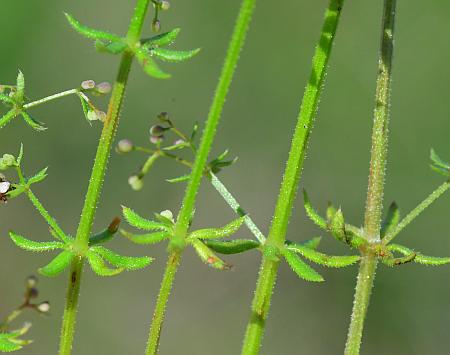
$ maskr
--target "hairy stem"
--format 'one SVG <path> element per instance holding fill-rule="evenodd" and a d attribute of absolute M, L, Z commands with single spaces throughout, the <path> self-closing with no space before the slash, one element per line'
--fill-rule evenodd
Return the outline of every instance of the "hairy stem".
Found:
<path fill-rule="evenodd" d="M 308 141 L 316 114 L 320 95 L 327 69 L 327 65 L 331 52 L 344 0 L 330 0 L 329 5 L 326 11 L 320 39 L 315 51 L 312 70 L 309 81 L 305 90 L 295 131 L 274 215 L 266 244 L 270 246 L 281 248 L 284 244 L 288 222 L 290 217 L 300 178 Z M 258 354 L 261 344 L 270 305 L 271 298 L 276 279 L 279 261 L 264 256 L 262 262 L 252 306 L 251 315 L 247 328 L 242 351 L 244 355 Z"/>
<path fill-rule="evenodd" d="M 442 184 L 435 190 L 415 208 L 403 219 L 401 221 L 387 236 L 383 238 L 383 243 L 386 244 L 390 243 L 400 232 L 426 209 L 435 201 L 447 191 L 450 187 L 450 182 L 448 181 Z"/>
<path fill-rule="evenodd" d="M 78 89 L 72 89 L 52 95 L 49 96 L 29 103 L 24 105 L 23 107 L 25 110 L 30 108 L 35 107 L 48 102 L 64 97 L 71 95 L 78 95 L 79 91 Z"/>
<path fill-rule="evenodd" d="M 385 0 L 383 13 L 382 28 L 376 96 L 376 103 L 372 136 L 372 144 L 369 183 L 365 214 L 364 232 L 368 242 L 375 243 L 380 242 L 381 219 L 388 144 L 388 135 L 390 90 L 392 67 L 396 0 Z M 363 252 L 363 258 L 359 270 L 350 325 L 345 350 L 345 355 L 354 355 L 359 354 L 364 324 L 376 271 L 377 261 L 376 255 L 370 252 Z"/>
<path fill-rule="evenodd" d="M 195 206 L 196 198 L 200 185 L 201 179 L 204 173 L 209 155 L 223 108 L 234 74 L 241 51 L 243 47 L 251 19 L 255 6 L 256 0 L 243 0 L 234 29 L 220 77 L 202 136 L 199 148 L 196 153 L 195 160 L 183 201 L 169 246 L 173 253 L 181 253 L 186 244 L 185 240 Z M 147 354 L 156 354 L 158 349 L 161 330 L 162 319 L 154 318 L 151 327 L 150 336 L 148 343 Z M 168 293 L 166 298 L 162 297 L 156 306 L 164 309 L 168 297 Z M 171 289 L 174 278 L 170 277 L 166 283 L 163 283 L 164 288 Z M 167 269 L 165 275 L 168 275 L 169 271 Z M 163 290 L 161 290 L 159 295 L 163 294 Z M 170 255 L 168 264 L 170 266 Z M 173 272 L 175 275 L 176 266 Z M 163 318 L 164 313 L 160 314 Z"/>
<path fill-rule="evenodd" d="M 181 253 L 177 252 L 173 252 L 169 257 L 162 282 L 154 311 L 151 327 L 150 328 L 148 341 L 146 351 L 146 355 L 155 354 L 157 353 L 159 345 L 159 341 L 162 325 L 164 320 L 165 312 L 169 296 L 173 285 L 173 281 L 179 265 L 181 257 Z"/>
<path fill-rule="evenodd" d="M 101 191 L 111 147 L 116 131 L 118 124 L 120 111 L 124 97 L 127 82 L 133 58 L 133 52 L 127 51 L 123 53 L 116 81 L 112 93 L 109 104 L 107 116 L 103 127 L 85 200 L 77 232 L 75 244 L 80 251 L 87 250 L 90 236 L 97 206 Z M 77 259 L 73 262 L 70 276 L 65 309 L 64 312 L 59 355 L 67 355 L 71 354 L 72 345 L 78 299 L 82 270 L 82 260 Z M 145 17 L 149 4 L 150 0 L 137 0 L 137 2 L 127 35 L 128 42 L 132 44 L 139 40 Z"/>

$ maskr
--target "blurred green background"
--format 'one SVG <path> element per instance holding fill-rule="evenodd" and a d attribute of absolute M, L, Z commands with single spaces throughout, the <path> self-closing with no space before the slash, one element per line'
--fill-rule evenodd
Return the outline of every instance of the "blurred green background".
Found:
<path fill-rule="evenodd" d="M 269 226 L 303 89 L 309 74 L 311 58 L 327 1 L 259 2 L 214 147 L 215 155 L 228 147 L 233 156 L 240 156 L 237 164 L 221 173 L 222 179 L 265 232 Z M 366 192 L 379 33 L 382 1 L 347 1 L 338 34 L 302 180 L 317 208 L 323 211 L 328 200 L 341 204 L 349 222 L 361 224 Z M 450 160 L 450 109 L 448 104 L 450 5 L 447 1 L 399 1 L 386 204 L 395 199 L 405 214 L 443 180 L 427 167 L 430 146 Z M 79 85 L 82 80 L 113 81 L 119 58 L 96 53 L 91 43 L 72 31 L 62 16 L 66 10 L 86 24 L 120 33 L 125 32 L 134 1 L 2 0 L 0 15 L 0 83 L 13 83 L 19 67 L 26 75 L 28 97 L 35 99 Z M 187 131 L 194 121 L 205 119 L 240 1 L 173 1 L 171 11 L 162 14 L 163 31 L 178 26 L 183 29 L 175 48 L 203 47 L 201 54 L 188 63 L 162 66 L 174 75 L 170 81 L 158 81 L 146 76 L 137 65 L 133 68 L 117 138 L 127 137 L 140 144 L 148 144 L 148 129 L 159 111 L 168 111 L 177 124 Z M 161 354 L 222 355 L 239 354 L 260 260 L 258 253 L 228 259 L 236 266 L 233 272 L 221 272 L 205 267 L 190 249 L 185 255 L 170 302 L 161 342 Z M 435 269 L 411 265 L 392 269 L 379 267 L 363 340 L 362 354 L 449 354 L 450 287 L 448 266 Z M 25 170 L 30 173 L 49 165 L 49 178 L 34 190 L 68 233 L 75 233 L 100 130 L 99 123 L 90 127 L 83 119 L 78 99 L 71 97 L 34 109 L 32 113 L 49 126 L 48 132 L 37 134 L 18 119 L 0 131 L 0 152 L 17 152 L 21 141 L 25 146 Z M 142 354 L 153 309 L 166 258 L 165 247 L 137 247 L 117 237 L 109 246 L 131 255 L 152 255 L 157 260 L 146 270 L 100 279 L 87 269 L 83 278 L 74 351 L 75 355 Z M 341 271 L 319 269 L 327 282 L 313 285 L 300 280 L 282 264 L 261 354 L 270 355 L 343 353 L 357 270 L 356 266 Z M 145 189 L 139 193 L 131 191 L 126 180 L 146 158 L 138 153 L 121 157 L 113 152 L 96 221 L 99 230 L 120 212 L 120 203 L 131 206 L 146 215 L 165 209 L 178 210 L 185 185 L 169 185 L 163 179 L 180 175 L 184 170 L 169 161 L 160 161 L 145 181 Z M 0 206 L 1 318 L 20 302 L 24 279 L 49 260 L 50 254 L 31 254 L 14 247 L 7 234 L 9 228 L 36 240 L 50 240 L 46 225 L 24 197 Z M 450 255 L 449 195 L 440 199 L 399 237 L 398 241 L 431 255 Z M 20 320 L 31 319 L 35 325 L 27 336 L 36 342 L 22 350 L 22 354 L 56 354 L 67 279 L 67 274 L 54 279 L 40 279 L 41 298 L 50 300 L 53 309 L 49 318 L 29 314 Z M 199 196 L 195 226 L 215 226 L 229 221 L 234 215 L 206 182 Z M 289 228 L 288 238 L 300 241 L 318 235 L 320 231 L 307 220 L 299 197 Z M 334 254 L 347 252 L 326 235 L 321 249 Z M 243 227 L 239 234 L 243 237 L 250 235 Z M 145 31 L 150 34 L 150 20 Z"/>

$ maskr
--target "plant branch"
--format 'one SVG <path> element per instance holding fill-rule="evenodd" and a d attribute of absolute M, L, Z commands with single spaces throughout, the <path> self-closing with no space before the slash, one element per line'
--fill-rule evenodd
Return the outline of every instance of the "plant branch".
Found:
<path fill-rule="evenodd" d="M 26 110 L 31 108 L 63 97 L 71 95 L 78 95 L 79 93 L 79 89 L 72 89 L 52 95 L 49 96 L 29 103 L 24 105 L 23 108 Z"/>
<path fill-rule="evenodd" d="M 381 219 L 388 144 L 388 134 L 389 112 L 394 36 L 394 31 L 396 0 L 384 0 L 384 4 L 377 84 L 376 95 L 376 106 L 374 114 L 374 122 L 372 136 L 372 147 L 368 190 L 365 214 L 364 234 L 369 242 L 376 243 L 380 242 Z M 377 256 L 369 251 L 364 253 L 359 270 L 350 325 L 345 350 L 345 355 L 355 355 L 359 354 L 362 335 L 369 302 L 377 265 Z"/>
<path fill-rule="evenodd" d="M 82 252 L 87 250 L 97 205 L 101 192 L 111 147 L 113 142 L 118 124 L 120 111 L 124 97 L 127 82 L 133 59 L 133 53 L 130 51 L 125 51 L 122 55 L 121 61 L 116 81 L 114 85 L 109 104 L 108 111 L 101 135 L 89 185 L 77 232 L 75 244 L 78 248 Z M 71 352 L 80 284 L 83 264 L 81 258 L 75 258 L 72 264 L 63 321 L 59 354 L 62 355 L 70 355 Z M 130 44 L 135 44 L 139 39 L 142 29 L 150 0 L 137 0 L 136 6 L 130 24 L 127 36 L 127 39 Z"/>
<path fill-rule="evenodd" d="M 329 5 L 326 11 L 320 39 L 315 51 L 312 70 L 309 81 L 305 90 L 284 176 L 281 187 L 266 245 L 282 249 L 285 240 L 287 228 L 298 186 L 303 165 L 308 141 L 316 115 L 320 94 L 322 89 L 331 52 L 344 0 L 330 0 Z M 252 307 L 251 317 L 247 329 L 242 350 L 242 354 L 248 355 L 253 354 L 258 354 L 264 331 L 272 294 L 275 284 L 279 261 L 264 255 L 262 262 Z"/>

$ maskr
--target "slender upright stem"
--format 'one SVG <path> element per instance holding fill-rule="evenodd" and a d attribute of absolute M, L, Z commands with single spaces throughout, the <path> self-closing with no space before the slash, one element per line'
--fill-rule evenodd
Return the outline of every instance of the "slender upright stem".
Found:
<path fill-rule="evenodd" d="M 123 53 L 116 81 L 114 86 L 109 104 L 108 111 L 101 135 L 89 185 L 76 236 L 75 245 L 81 253 L 87 250 L 92 227 L 98 202 L 101 192 L 111 147 L 116 131 L 118 124 L 120 111 L 124 97 L 127 82 L 133 58 L 133 54 L 130 50 Z M 59 354 L 62 355 L 67 355 L 71 354 L 81 278 L 83 262 L 81 258 L 77 258 L 72 263 L 65 309 L 64 313 Z M 130 44 L 135 44 L 139 39 L 150 0 L 137 0 L 137 2 L 127 35 L 127 39 Z"/>
<path fill-rule="evenodd" d="M 380 242 L 381 219 L 383 204 L 383 197 L 388 144 L 389 109 L 393 53 L 396 0 L 385 0 L 384 4 L 382 28 L 376 95 L 376 106 L 374 114 L 374 122 L 372 136 L 372 145 L 368 192 L 366 205 L 364 229 L 365 236 L 369 242 L 376 243 Z M 350 325 L 345 350 L 345 355 L 355 355 L 359 354 L 364 322 L 366 316 L 377 265 L 377 256 L 369 251 L 363 253 L 358 276 Z"/>
<path fill-rule="evenodd" d="M 161 330 L 165 315 L 165 312 L 168 300 L 172 287 L 173 281 L 179 265 L 181 257 L 181 253 L 176 251 L 171 253 L 167 261 L 167 265 L 161 285 L 159 293 L 155 307 L 146 350 L 146 354 L 156 354 L 158 350 Z"/>
<path fill-rule="evenodd" d="M 220 77 L 202 136 L 199 148 L 196 153 L 195 159 L 188 185 L 186 189 L 181 210 L 178 215 L 173 237 L 171 239 L 169 247 L 171 254 L 169 257 L 168 268 L 171 267 L 171 270 L 166 270 L 165 275 L 173 275 L 174 276 L 178 267 L 178 263 L 172 264 L 170 261 L 174 254 L 181 254 L 186 244 L 185 238 L 189 227 L 192 214 L 195 207 L 196 198 L 200 185 L 201 179 L 204 173 L 209 155 L 223 108 L 234 74 L 241 51 L 243 47 L 253 12 L 256 4 L 256 0 L 243 0 L 234 29 Z M 161 330 L 162 318 L 165 314 L 162 312 L 160 317 L 153 318 L 148 340 L 147 355 L 155 355 L 158 349 Z M 168 277 L 161 287 L 158 299 L 157 308 L 164 309 L 171 289 L 174 281 L 174 277 Z"/>
<path fill-rule="evenodd" d="M 311 75 L 304 94 L 287 164 L 267 241 L 266 245 L 280 248 L 284 246 L 288 222 L 290 217 L 302 170 L 308 141 L 316 115 L 319 99 L 325 76 L 343 4 L 344 0 L 330 0 L 329 5 L 326 11 L 320 39 L 315 51 Z M 279 261 L 264 256 L 262 262 L 252 306 L 251 315 L 247 328 L 242 351 L 244 355 L 258 354 L 260 348 L 273 290 L 275 285 Z"/>

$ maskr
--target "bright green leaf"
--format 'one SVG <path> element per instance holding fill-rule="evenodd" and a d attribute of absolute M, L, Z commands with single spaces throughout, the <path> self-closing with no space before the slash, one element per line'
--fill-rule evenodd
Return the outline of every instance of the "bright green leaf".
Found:
<path fill-rule="evenodd" d="M 48 168 L 46 167 L 40 171 L 35 175 L 27 179 L 27 184 L 29 185 L 40 182 L 40 181 L 44 180 L 47 176 L 47 174 L 46 173 Z"/>
<path fill-rule="evenodd" d="M 15 104 L 14 100 L 10 97 L 4 94 L 0 93 L 0 101 L 4 103 L 13 105 Z"/>
<path fill-rule="evenodd" d="M 64 243 L 56 241 L 48 242 L 38 242 L 27 239 L 11 231 L 9 234 L 13 242 L 19 247 L 25 250 L 37 252 L 48 251 L 58 249 L 64 249 L 65 245 Z"/>
<path fill-rule="evenodd" d="M 323 277 L 308 265 L 302 261 L 300 257 L 299 257 L 293 252 L 289 250 L 285 249 L 282 252 L 285 259 L 295 273 L 301 278 L 307 281 L 320 282 L 324 281 Z"/>
<path fill-rule="evenodd" d="M 311 204 L 308 196 L 306 190 L 303 190 L 304 202 L 304 207 L 309 218 L 319 227 L 325 230 L 327 230 L 327 223 L 315 210 L 312 206 Z"/>
<path fill-rule="evenodd" d="M 191 232 L 188 237 L 190 239 L 215 239 L 228 237 L 236 233 L 243 223 L 245 219 L 245 216 L 240 217 L 221 228 L 216 228 L 202 229 Z"/>
<path fill-rule="evenodd" d="M 316 250 L 320 244 L 322 238 L 320 237 L 315 237 L 311 239 L 301 243 L 304 246 L 310 249 Z"/>
<path fill-rule="evenodd" d="M 138 61 L 143 68 L 146 73 L 152 77 L 160 79 L 167 79 L 171 77 L 171 75 L 162 71 L 156 63 L 151 57 L 149 53 L 147 53 L 144 49 L 140 48 L 136 50 L 136 57 Z"/>
<path fill-rule="evenodd" d="M 17 90 L 15 94 L 14 95 L 15 98 L 18 103 L 21 104 L 24 102 L 25 92 L 25 79 L 23 73 L 19 70 L 17 78 Z"/>
<path fill-rule="evenodd" d="M 102 276 L 113 276 L 118 274 L 125 270 L 124 268 L 109 268 L 106 264 L 102 257 L 92 251 L 88 251 L 87 256 L 88 261 L 92 269 L 97 275 Z"/>
<path fill-rule="evenodd" d="M 141 42 L 144 48 L 157 47 L 166 46 L 172 44 L 176 39 L 181 29 L 180 28 L 176 28 L 172 30 L 146 39 L 143 39 Z"/>
<path fill-rule="evenodd" d="M 178 183 L 182 182 L 187 181 L 190 179 L 190 174 L 187 174 L 182 176 L 170 179 L 166 179 L 167 182 L 172 183 Z"/>
<path fill-rule="evenodd" d="M 167 226 L 162 223 L 146 219 L 140 216 L 131 209 L 127 207 L 123 206 L 122 205 L 123 213 L 123 214 L 125 218 L 130 225 L 139 229 L 146 230 L 167 230 Z"/>
<path fill-rule="evenodd" d="M 150 50 L 150 55 L 153 55 L 162 60 L 169 62 L 181 62 L 189 59 L 199 53 L 200 49 L 191 50 L 187 51 L 180 51 L 172 50 L 161 48 L 155 48 Z"/>
<path fill-rule="evenodd" d="M 27 112 L 23 111 L 19 114 L 21 114 L 27 124 L 35 130 L 38 131 L 44 131 L 47 129 L 43 123 L 36 120 L 30 116 Z"/>
<path fill-rule="evenodd" d="M 431 149 L 430 158 L 432 162 L 431 167 L 432 169 L 442 175 L 446 176 L 450 176 L 450 163 L 448 163 L 442 160 L 433 149 Z"/>
<path fill-rule="evenodd" d="M 19 114 L 19 113 L 16 109 L 12 109 L 0 118 L 0 128 L 2 128 Z"/>
<path fill-rule="evenodd" d="M 386 217 L 384 221 L 383 222 L 381 230 L 381 237 L 385 237 L 384 236 L 389 234 L 397 225 L 400 221 L 401 216 L 400 213 L 399 209 L 396 203 L 397 202 L 392 202 L 390 206 Z"/>
<path fill-rule="evenodd" d="M 332 218 L 329 223 L 329 227 L 330 231 L 335 238 L 340 241 L 345 241 L 346 238 L 345 225 L 344 217 L 342 212 L 340 208 L 334 214 Z"/>
<path fill-rule="evenodd" d="M 144 234 L 139 235 L 130 233 L 124 230 L 120 230 L 121 234 L 128 239 L 134 243 L 139 244 L 156 244 L 165 240 L 169 238 L 169 234 L 165 231 L 156 232 L 152 233 Z"/>
<path fill-rule="evenodd" d="M 128 46 L 123 40 L 117 41 L 107 42 L 99 40 L 98 39 L 95 43 L 95 48 L 100 52 L 104 52 L 112 54 L 119 54 L 123 52 Z"/>
<path fill-rule="evenodd" d="M 111 265 L 129 270 L 141 269 L 149 265 L 154 259 L 149 257 L 130 257 L 122 256 L 108 249 L 101 246 L 94 246 L 89 249 L 96 253 L 109 262 Z"/>
<path fill-rule="evenodd" d="M 43 267 L 39 269 L 39 273 L 45 276 L 50 277 L 55 277 L 66 269 L 70 264 L 74 258 L 75 254 L 71 252 L 66 250 L 57 255 L 50 263 Z"/>
<path fill-rule="evenodd" d="M 293 243 L 285 247 L 289 250 L 301 255 L 307 259 L 312 261 L 318 264 L 330 267 L 339 268 L 349 266 L 359 261 L 360 257 L 356 255 L 346 256 L 330 256 L 316 251 L 305 246 L 300 244 Z"/>
<path fill-rule="evenodd" d="M 261 244 L 259 242 L 252 240 L 247 240 L 237 239 L 235 240 L 226 241 L 216 240 L 204 240 L 204 244 L 215 252 L 222 254 L 237 254 L 242 253 L 246 251 L 260 247 Z"/>
<path fill-rule="evenodd" d="M 427 256 L 420 253 L 416 253 L 416 255 L 414 259 L 414 262 L 419 263 L 424 265 L 435 266 L 444 265 L 450 263 L 450 258 L 448 257 L 439 257 Z M 411 254 L 414 253 L 413 250 L 401 245 L 395 244 L 390 244 L 389 243 L 388 248 L 390 251 L 397 252 L 406 256 Z"/>
<path fill-rule="evenodd" d="M 4 332 L 0 333 L 0 352 L 10 352 L 20 350 L 23 346 L 31 343 L 31 340 L 26 340 L 18 339 L 18 337 L 24 334 L 28 331 L 31 326 L 31 323 L 25 323 L 22 328 L 15 331 L 9 332 Z"/>
<path fill-rule="evenodd" d="M 20 167 L 23 157 L 24 153 L 24 150 L 23 143 L 21 143 L 18 156 L 16 160 L 18 166 Z"/>
<path fill-rule="evenodd" d="M 226 270 L 231 269 L 231 265 L 230 265 L 222 260 L 209 248 L 200 240 L 193 240 L 190 242 L 203 262 L 212 267 L 218 269 L 222 270 Z"/>
<path fill-rule="evenodd" d="M 86 37 L 90 39 L 99 40 L 104 40 L 113 42 L 122 40 L 119 36 L 106 32 L 93 29 L 83 25 L 77 20 L 69 14 L 65 13 L 67 19 L 70 24 L 77 32 Z"/>

